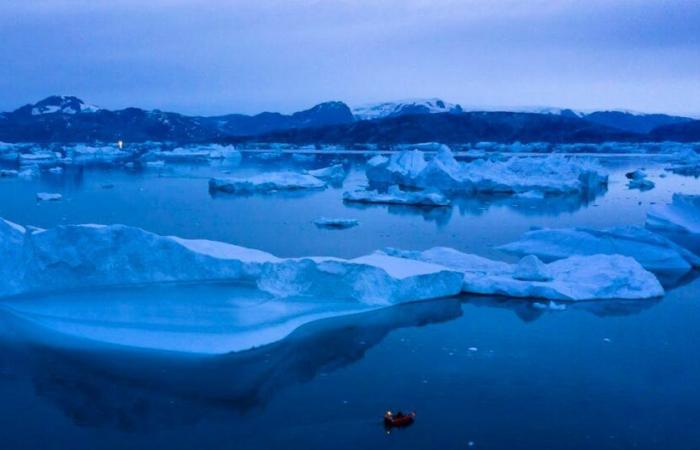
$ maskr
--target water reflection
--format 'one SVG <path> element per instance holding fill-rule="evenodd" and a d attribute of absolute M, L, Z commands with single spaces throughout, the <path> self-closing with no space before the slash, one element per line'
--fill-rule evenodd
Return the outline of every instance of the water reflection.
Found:
<path fill-rule="evenodd" d="M 252 350 L 221 356 L 184 356 L 152 351 L 129 351 L 115 347 L 65 346 L 66 338 L 44 330 L 36 330 L 32 324 L 3 313 L 1 320 L 5 330 L 13 329 L 21 339 L 10 346 L 11 339 L 6 339 L 7 355 L 13 354 L 12 371 L 27 371 L 38 395 L 58 408 L 78 426 L 115 428 L 122 431 L 135 432 L 174 428 L 194 424 L 203 419 L 221 416 L 228 418 L 241 417 L 267 403 L 280 391 L 288 386 L 310 381 L 320 374 L 341 368 L 361 359 L 368 350 L 379 343 L 392 330 L 405 327 L 416 327 L 453 320 L 462 314 L 460 300 L 455 298 L 401 305 L 372 312 L 318 321 L 301 327 L 284 340 Z"/>
<path fill-rule="evenodd" d="M 516 316 L 526 323 L 533 322 L 549 313 L 558 313 L 576 311 L 584 311 L 599 317 L 615 317 L 636 315 L 659 304 L 662 299 L 632 300 L 613 300 L 597 301 L 565 302 L 566 309 L 562 311 L 555 311 L 536 307 L 535 303 L 547 304 L 548 300 L 517 299 L 494 296 L 465 296 L 464 300 L 472 306 L 508 309 L 514 312 Z M 564 302 L 556 302 L 562 304 Z"/>

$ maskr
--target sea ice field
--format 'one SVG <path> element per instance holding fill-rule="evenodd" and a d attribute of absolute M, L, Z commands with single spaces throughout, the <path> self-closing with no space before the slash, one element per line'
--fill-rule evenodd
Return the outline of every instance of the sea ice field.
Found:
<path fill-rule="evenodd" d="M 218 146 L 141 152 L 139 157 L 111 148 L 80 147 L 59 155 L 47 149 L 4 150 L 0 171 L 0 275 L 0 424 L 2 447 L 94 449 L 208 448 L 391 449 L 460 448 L 495 449 L 700 449 L 696 423 L 700 413 L 700 360 L 696 354 L 700 314 L 700 181 L 688 167 L 699 162 L 665 153 L 640 152 L 573 154 L 508 153 L 508 149 L 455 153 L 436 144 L 391 154 L 366 154 L 340 149 L 302 152 L 244 151 Z M 381 418 L 387 408 L 417 411 L 416 423 L 405 429 L 385 430 Z"/>

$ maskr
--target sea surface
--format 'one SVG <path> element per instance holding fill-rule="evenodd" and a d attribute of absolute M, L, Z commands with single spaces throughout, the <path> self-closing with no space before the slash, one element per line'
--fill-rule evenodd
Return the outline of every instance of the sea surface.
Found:
<path fill-rule="evenodd" d="M 660 300 L 589 302 L 572 305 L 564 311 L 544 311 L 533 307 L 531 301 L 469 295 L 368 311 L 346 305 L 341 317 L 326 317 L 318 304 L 299 304 L 292 310 L 249 287 L 220 284 L 155 286 L 0 300 L 0 449 L 470 449 L 700 449 L 700 279 L 691 273 Z M 671 174 L 654 156 L 601 158 L 610 175 L 608 190 L 587 196 L 538 199 L 492 196 L 458 199 L 453 207 L 431 209 L 388 206 L 355 206 L 342 203 L 342 191 L 365 184 L 363 158 L 328 154 L 305 162 L 285 157 L 267 160 L 246 154 L 242 163 L 181 163 L 161 167 L 67 166 L 60 175 L 43 170 L 36 179 L 0 178 L 0 217 L 25 225 L 44 227 L 76 223 L 123 223 L 167 235 L 225 241 L 287 257 L 317 255 L 355 257 L 386 247 L 421 250 L 439 245 L 513 262 L 493 247 L 515 240 L 532 227 L 642 225 L 650 205 L 669 202 L 674 192 L 700 194 L 700 179 Z M 350 170 L 344 185 L 321 191 L 238 196 L 209 193 L 209 177 L 322 167 L 340 161 Z M 417 412 L 416 423 L 405 429 L 385 430 L 381 418 L 387 409 Z M 646 192 L 627 189 L 624 173 L 643 167 L 657 186 Z M 358 219 L 361 225 L 347 230 L 319 230 L 312 221 L 320 216 Z M 183 353 L 167 333 L 173 325 L 190 330 L 184 338 L 200 347 L 201 354 Z M 251 345 L 271 330 L 287 338 L 245 351 L 220 354 L 220 348 Z M 144 332 L 160 348 L 171 344 L 170 351 L 131 347 L 129 343 L 143 340 Z M 61 192 L 61 202 L 36 202 L 36 192 Z"/>

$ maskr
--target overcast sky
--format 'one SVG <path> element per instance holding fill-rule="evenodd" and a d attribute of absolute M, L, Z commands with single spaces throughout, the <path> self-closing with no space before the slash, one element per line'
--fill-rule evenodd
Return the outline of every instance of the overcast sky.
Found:
<path fill-rule="evenodd" d="M 0 110 L 9 110 L 52 94 L 75 95 L 106 108 L 136 106 L 202 114 L 298 110 L 326 100 L 342 100 L 351 105 L 404 98 L 439 97 L 472 108 L 556 106 L 588 110 L 620 108 L 646 112 L 665 112 L 700 115 L 700 0 L 685 0 L 283 0 L 0 0 Z"/>

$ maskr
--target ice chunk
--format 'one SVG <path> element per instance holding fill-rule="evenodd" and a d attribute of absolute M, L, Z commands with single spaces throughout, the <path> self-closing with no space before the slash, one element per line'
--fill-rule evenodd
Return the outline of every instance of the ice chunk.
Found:
<path fill-rule="evenodd" d="M 148 161 L 146 162 L 146 166 L 152 168 L 161 168 L 165 167 L 165 161 L 161 160 L 157 160 L 155 161 Z"/>
<path fill-rule="evenodd" d="M 279 296 L 311 296 L 324 299 L 353 300 L 369 304 L 390 304 L 396 302 L 444 297 L 459 293 L 462 277 L 460 273 L 438 265 L 375 254 L 349 260 L 325 257 L 314 257 L 283 259 L 261 251 L 213 241 L 160 236 L 137 228 L 120 225 L 71 225 L 36 231 L 29 234 L 5 223 L 0 228 L 6 248 L 3 267 L 14 275 L 0 279 L 0 295 L 140 284 L 169 282 L 228 281 L 256 283 L 261 289 Z"/>
<path fill-rule="evenodd" d="M 42 192 L 36 194 L 36 199 L 40 201 L 57 201 L 62 199 L 62 195 L 58 193 L 46 193 Z"/>
<path fill-rule="evenodd" d="M 644 171 L 640 170 L 636 170 L 625 174 L 630 181 L 628 183 L 628 187 L 631 189 L 638 189 L 642 191 L 649 190 L 655 187 L 655 183 L 647 179 L 647 175 Z"/>
<path fill-rule="evenodd" d="M 0 171 L 0 177 L 16 177 L 19 175 L 19 171 L 10 169 L 3 169 L 1 170 Z"/>
<path fill-rule="evenodd" d="M 212 178 L 209 182 L 210 191 L 219 191 L 229 193 L 243 193 L 266 192 L 285 190 L 304 190 L 323 189 L 327 186 L 325 182 L 311 175 L 288 172 L 271 172 L 247 177 L 233 177 L 222 179 Z"/>
<path fill-rule="evenodd" d="M 526 281 L 549 281 L 553 278 L 548 269 L 548 268 L 540 259 L 533 255 L 529 255 L 522 258 L 516 266 L 513 275 L 514 279 Z"/>
<path fill-rule="evenodd" d="M 465 254 L 453 249 L 445 248 L 436 248 L 421 252 L 405 252 L 393 249 L 386 249 L 387 254 L 430 262 L 461 271 L 464 275 L 462 290 L 466 293 L 484 294 L 528 298 L 539 298 L 570 301 L 617 299 L 644 299 L 662 296 L 664 292 L 662 287 L 654 275 L 646 270 L 632 258 L 619 255 L 606 255 L 572 256 L 546 265 L 532 258 L 527 258 L 515 265 L 490 260 L 474 255 Z"/>
<path fill-rule="evenodd" d="M 339 183 L 343 181 L 346 176 L 346 172 L 342 164 L 336 164 L 331 166 L 323 168 L 311 170 L 306 171 L 306 173 L 317 178 L 328 181 L 334 183 Z"/>
<path fill-rule="evenodd" d="M 700 195 L 688 195 L 677 193 L 673 195 L 672 204 L 664 205 L 656 205 L 651 208 L 647 214 L 646 227 L 652 229 L 663 231 L 685 233 L 695 235 L 700 235 Z"/>
<path fill-rule="evenodd" d="M 700 266 L 700 258 L 689 251 L 682 248 L 668 239 L 641 227 L 627 226 L 598 229 L 588 228 L 537 229 L 527 232 L 518 241 L 497 247 L 501 250 L 518 255 L 535 255 L 546 262 L 562 259 L 572 255 L 618 254 L 632 257 L 648 270 L 673 280 L 680 277 L 695 267 Z"/>
<path fill-rule="evenodd" d="M 430 191 L 423 191 L 411 192 L 403 191 L 397 186 L 390 186 L 385 194 L 377 191 L 363 190 L 350 191 L 343 194 L 343 200 L 347 202 L 372 203 L 405 205 L 424 206 L 436 207 L 443 206 L 449 206 L 451 202 L 443 195 L 439 193 Z"/>
<path fill-rule="evenodd" d="M 376 185 L 394 184 L 415 189 L 436 189 L 446 193 L 516 193 L 537 191 L 548 194 L 564 194 L 593 192 L 607 185 L 607 177 L 597 165 L 588 160 L 569 158 L 559 155 L 535 158 L 513 157 L 504 161 L 485 160 L 481 159 L 467 163 L 461 163 L 456 160 L 448 147 L 444 147 L 431 159 L 427 161 L 424 153 L 417 150 L 395 153 L 388 158 L 378 156 L 367 162 L 366 173 L 369 182 Z"/>
<path fill-rule="evenodd" d="M 315 225 L 320 228 L 333 229 L 345 229 L 354 227 L 359 225 L 359 221 L 355 219 L 331 218 L 321 217 L 313 221 Z"/>

